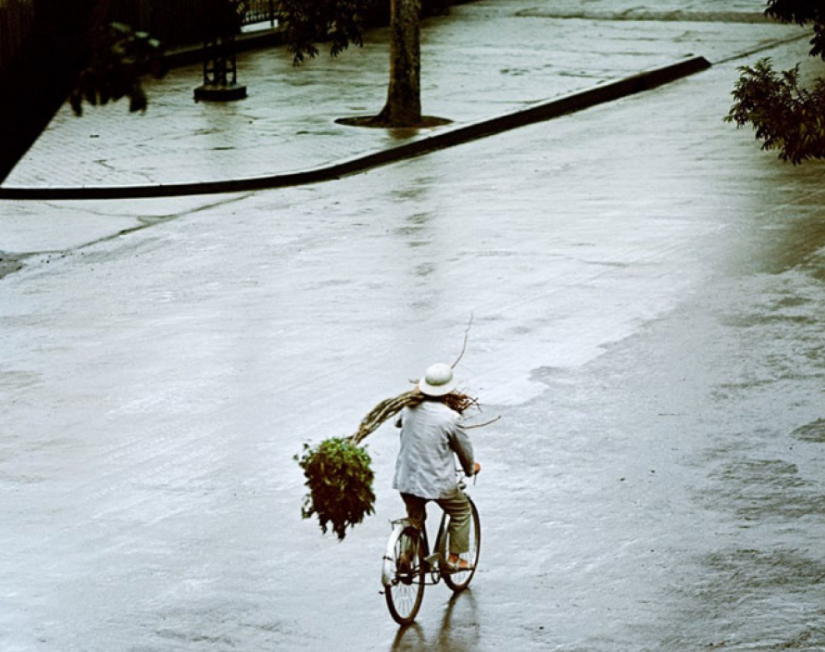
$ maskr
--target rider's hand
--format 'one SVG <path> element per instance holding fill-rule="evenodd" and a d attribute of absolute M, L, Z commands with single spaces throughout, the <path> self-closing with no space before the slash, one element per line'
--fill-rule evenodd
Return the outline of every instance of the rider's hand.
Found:
<path fill-rule="evenodd" d="M 481 470 L 481 466 L 479 462 L 475 462 L 474 465 L 474 475 L 477 475 Z"/>

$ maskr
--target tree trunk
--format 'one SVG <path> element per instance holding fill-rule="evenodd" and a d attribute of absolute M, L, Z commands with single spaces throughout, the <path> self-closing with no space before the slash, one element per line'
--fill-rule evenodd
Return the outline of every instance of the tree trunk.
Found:
<path fill-rule="evenodd" d="M 377 119 L 391 126 L 415 126 L 421 123 L 420 76 L 420 0 L 391 0 L 390 51 L 390 78 L 387 101 Z"/>

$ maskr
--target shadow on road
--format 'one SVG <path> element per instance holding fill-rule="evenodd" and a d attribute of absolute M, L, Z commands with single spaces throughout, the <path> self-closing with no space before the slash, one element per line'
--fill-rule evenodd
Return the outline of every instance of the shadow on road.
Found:
<path fill-rule="evenodd" d="M 453 652 L 468 652 L 475 649 L 478 643 L 479 631 L 476 602 L 472 592 L 468 590 L 453 595 L 449 600 L 443 613 L 439 628 L 428 635 L 424 628 L 418 623 L 400 628 L 390 648 L 391 652 L 428 649 L 441 650 Z"/>

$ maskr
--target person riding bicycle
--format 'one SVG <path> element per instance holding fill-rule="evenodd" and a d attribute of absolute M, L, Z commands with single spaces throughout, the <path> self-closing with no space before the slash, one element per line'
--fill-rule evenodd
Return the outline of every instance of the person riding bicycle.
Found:
<path fill-rule="evenodd" d="M 472 570 L 471 566 L 459 556 L 469 550 L 469 533 L 472 514 L 469 500 L 457 483 L 455 472 L 455 456 L 466 475 L 471 476 L 479 472 L 482 466 L 475 461 L 473 447 L 463 425 L 461 415 L 449 407 L 443 400 L 455 389 L 457 382 L 450 365 L 438 363 L 427 368 L 424 378 L 419 381 L 417 388 L 424 398 L 420 404 L 403 408 L 395 425 L 400 428 L 400 449 L 397 459 L 393 487 L 399 491 L 406 506 L 408 517 L 412 524 L 419 529 L 423 528 L 426 502 L 433 500 L 450 516 L 449 537 L 449 565 L 454 571 Z"/>

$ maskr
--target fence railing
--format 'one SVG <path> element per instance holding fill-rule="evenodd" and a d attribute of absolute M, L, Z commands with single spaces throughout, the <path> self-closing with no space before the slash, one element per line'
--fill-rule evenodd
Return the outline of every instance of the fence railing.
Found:
<path fill-rule="evenodd" d="M 160 40 L 165 48 L 173 48 L 177 46 L 199 44 L 204 40 L 204 8 L 207 3 L 203 0 L 111 0 L 110 11 L 110 20 L 128 24 L 132 29 L 148 32 L 152 37 Z M 269 21 L 274 27 L 275 21 L 276 0 L 235 0 L 238 5 L 238 15 L 241 26 Z"/>
<path fill-rule="evenodd" d="M 0 70 L 12 60 L 29 31 L 33 22 L 35 13 L 35 5 L 34 0 L 0 0 Z"/>
<path fill-rule="evenodd" d="M 275 0 L 248 0 L 244 3 L 248 6 L 243 14 L 242 21 L 242 25 L 248 25 L 268 22 L 272 26 L 276 24 L 275 13 L 277 4 Z"/>
<path fill-rule="evenodd" d="M 204 9 L 207 0 L 110 0 L 109 20 L 125 23 L 134 30 L 147 32 L 162 43 L 165 49 L 201 44 L 204 38 Z M 39 0 L 0 0 L 0 70 L 11 61 L 31 28 Z M 240 26 L 262 23 L 276 24 L 275 14 L 278 8 L 278 0 L 231 0 L 238 5 Z M 423 13 L 437 13 L 457 0 L 422 0 Z M 370 23 L 387 21 L 386 7 L 382 5 Z"/>

